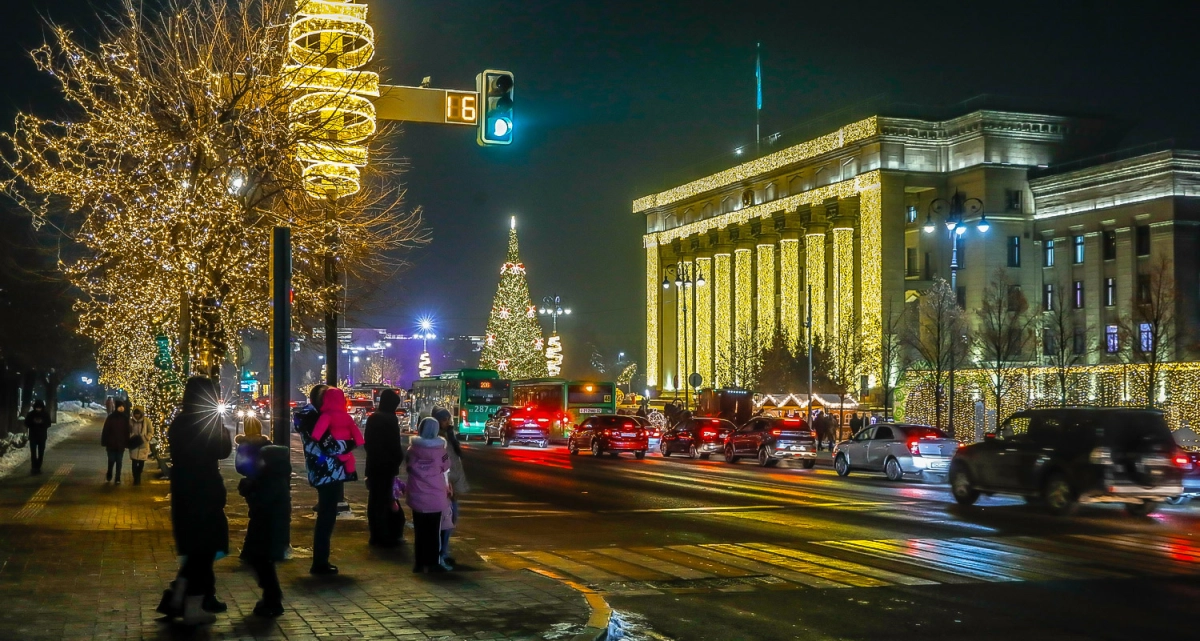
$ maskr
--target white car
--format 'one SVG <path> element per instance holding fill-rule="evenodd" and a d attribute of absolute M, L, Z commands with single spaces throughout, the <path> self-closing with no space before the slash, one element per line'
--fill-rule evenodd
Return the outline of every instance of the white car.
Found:
<path fill-rule="evenodd" d="M 853 471 L 866 471 L 883 472 L 890 481 L 900 481 L 907 475 L 916 475 L 928 480 L 944 481 L 949 471 L 950 462 L 960 445 L 957 441 L 941 430 L 929 426 L 886 423 L 881 423 L 863 428 L 849 440 L 838 443 L 833 454 L 833 464 L 836 472 L 841 476 L 847 476 Z"/>

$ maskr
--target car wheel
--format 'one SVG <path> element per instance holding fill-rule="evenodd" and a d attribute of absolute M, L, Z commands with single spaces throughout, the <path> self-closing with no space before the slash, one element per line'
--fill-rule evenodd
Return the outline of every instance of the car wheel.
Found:
<path fill-rule="evenodd" d="M 570 455 L 579 455 L 579 450 L 577 444 L 571 439 L 568 443 L 568 447 Z"/>
<path fill-rule="evenodd" d="M 1128 514 L 1137 517 L 1146 517 L 1153 513 L 1159 505 L 1157 501 L 1146 500 L 1139 503 L 1126 503 L 1125 508 Z"/>
<path fill-rule="evenodd" d="M 540 441 L 538 447 L 544 449 L 548 447 L 548 439 L 543 439 L 545 440 Z"/>
<path fill-rule="evenodd" d="M 850 475 L 850 469 L 847 461 L 845 455 L 839 453 L 834 462 L 834 469 L 838 475 L 844 477 Z"/>
<path fill-rule="evenodd" d="M 661 456 L 665 458 L 670 458 L 670 452 L 667 445 L 664 443 L 660 443 L 660 448 L 659 448 Z"/>
<path fill-rule="evenodd" d="M 635 458 L 639 460 L 645 459 L 644 458 L 647 452 L 643 451 L 639 451 L 635 452 Z"/>
<path fill-rule="evenodd" d="M 697 449 L 695 445 L 690 445 L 689 447 L 688 454 L 689 458 L 695 460 L 700 458 L 700 453 L 698 449 Z"/>
<path fill-rule="evenodd" d="M 1042 496 L 1047 507 L 1056 515 L 1065 516 L 1072 514 L 1078 507 L 1077 498 L 1066 477 L 1061 474 L 1053 474 L 1046 482 L 1043 487 Z"/>
<path fill-rule="evenodd" d="M 1168 504 L 1176 506 L 1185 504 L 1190 501 L 1190 497 L 1183 495 L 1179 495 L 1181 496 L 1176 496 L 1167 498 L 1166 501 Z"/>
<path fill-rule="evenodd" d="M 505 433 L 500 436 L 500 446 L 506 448 L 510 446 L 510 441 L 508 435 Z"/>
<path fill-rule="evenodd" d="M 772 466 L 772 462 L 773 460 L 766 447 L 761 447 L 758 452 L 758 463 L 760 467 L 768 467 Z"/>
<path fill-rule="evenodd" d="M 885 463 L 884 470 L 889 481 L 898 482 L 903 479 L 903 471 L 897 459 L 893 458 L 889 458 Z"/>
<path fill-rule="evenodd" d="M 740 457 L 734 455 L 734 451 L 731 445 L 726 445 L 724 451 L 724 458 L 727 463 L 737 463 Z"/>
<path fill-rule="evenodd" d="M 489 436 L 485 436 L 485 445 L 489 446 L 493 445 L 494 440 Z"/>
<path fill-rule="evenodd" d="M 593 441 L 591 449 L 593 456 L 599 457 L 604 453 L 598 441 Z"/>
<path fill-rule="evenodd" d="M 958 504 L 966 506 L 973 505 L 978 499 L 980 494 L 978 490 L 974 489 L 968 472 L 960 465 L 951 469 L 949 476 L 950 485 L 952 494 Z"/>
<path fill-rule="evenodd" d="M 815 467 L 816 461 L 815 459 L 802 459 L 802 465 L 804 469 L 812 469 Z"/>

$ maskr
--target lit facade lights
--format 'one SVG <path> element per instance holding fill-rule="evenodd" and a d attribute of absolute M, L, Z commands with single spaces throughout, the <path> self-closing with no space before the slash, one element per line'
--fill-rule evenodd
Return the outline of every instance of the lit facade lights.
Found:
<path fill-rule="evenodd" d="M 798 346 L 801 337 L 799 259 L 799 239 L 782 239 L 779 246 L 780 260 L 780 317 L 781 329 L 785 338 L 792 347 Z"/>
<path fill-rule="evenodd" d="M 832 232 L 833 244 L 832 268 L 833 282 L 832 324 L 834 333 L 841 332 L 844 326 L 853 323 L 855 298 L 854 293 L 854 277 L 855 269 L 853 240 L 854 232 L 853 228 L 834 228 Z"/>
<path fill-rule="evenodd" d="M 857 259 L 860 271 L 859 290 L 861 300 L 859 323 L 863 348 L 863 361 L 864 371 L 869 377 L 869 385 L 874 387 L 882 373 L 883 320 L 882 305 L 882 255 L 882 190 L 880 182 L 864 187 L 859 194 L 859 241 L 860 249 Z"/>
<path fill-rule="evenodd" d="M 718 358 L 727 358 L 731 351 L 732 317 L 732 300 L 731 255 L 727 253 L 716 253 L 714 257 L 713 276 L 712 283 L 714 299 L 714 315 L 713 319 L 714 335 L 714 355 Z M 719 368 L 714 371 L 714 386 L 718 387 L 727 382 L 719 379 Z"/>
<path fill-rule="evenodd" d="M 549 338 L 546 350 L 548 373 L 549 377 L 556 377 L 560 375 L 562 370 L 563 356 L 563 351 L 560 337 L 556 333 Z"/>
<path fill-rule="evenodd" d="M 805 270 L 806 294 L 809 298 L 808 303 L 811 307 L 810 312 L 812 320 L 811 334 L 815 337 L 825 337 L 825 233 L 819 234 L 806 234 L 805 239 Z"/>
<path fill-rule="evenodd" d="M 750 249 L 738 248 L 734 253 L 735 294 L 734 317 L 735 324 L 734 331 L 735 349 L 740 353 L 744 348 L 743 341 L 752 341 L 754 336 L 753 314 L 754 310 L 754 283 L 753 254 Z"/>
<path fill-rule="evenodd" d="M 706 385 L 712 383 L 712 344 L 713 312 L 712 289 L 713 285 L 711 279 L 703 279 L 696 283 L 695 311 L 696 319 L 695 341 L 696 357 L 696 372 L 700 374 Z M 713 275 L 712 266 L 713 260 L 709 258 L 697 258 L 696 263 L 700 274 Z"/>
<path fill-rule="evenodd" d="M 776 330 L 775 303 L 776 305 L 775 286 L 776 279 L 775 272 L 776 259 L 775 254 L 775 244 L 763 244 L 757 245 L 757 266 L 756 270 L 757 278 L 757 341 L 759 346 L 767 346 L 773 338 Z"/>
<path fill-rule="evenodd" d="M 647 355 L 646 370 L 647 386 L 653 387 L 658 385 L 660 376 L 659 367 L 660 352 L 659 339 L 659 323 L 660 291 L 659 278 L 661 274 L 659 259 L 659 248 L 657 244 L 646 247 L 646 272 L 648 276 L 646 284 L 646 303 Z"/>

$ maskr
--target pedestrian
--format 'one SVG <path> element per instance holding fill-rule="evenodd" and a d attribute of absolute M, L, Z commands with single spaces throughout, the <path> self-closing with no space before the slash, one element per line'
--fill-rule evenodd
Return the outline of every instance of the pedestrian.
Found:
<path fill-rule="evenodd" d="M 329 562 L 331 539 L 336 521 L 338 505 L 346 480 L 353 480 L 348 474 L 339 456 L 352 450 L 356 445 L 353 440 L 345 441 L 337 440 L 328 428 L 320 439 L 313 438 L 314 431 L 321 418 L 321 410 L 326 392 L 332 389 L 325 385 L 317 385 L 310 390 L 309 403 L 295 417 L 296 431 L 300 434 L 305 454 L 305 464 L 310 485 L 316 489 L 318 497 L 313 542 L 313 560 L 309 573 L 317 575 L 333 575 L 338 573 L 338 568 Z"/>
<path fill-rule="evenodd" d="M 121 484 L 123 458 L 129 442 L 129 419 L 124 401 L 114 402 L 114 408 L 105 421 L 102 431 L 101 444 L 107 451 L 108 463 L 106 477 L 106 482 L 113 481 L 116 486 Z"/>
<path fill-rule="evenodd" d="M 50 426 L 50 417 L 46 410 L 44 401 L 40 400 L 34 402 L 32 409 L 26 414 L 24 422 L 26 427 L 28 441 L 30 449 L 31 471 L 32 475 L 40 474 L 43 462 L 48 430 Z"/>
<path fill-rule="evenodd" d="M 312 432 L 313 438 L 318 441 L 327 433 L 331 433 L 334 439 L 342 441 L 353 441 L 356 446 L 363 446 L 365 441 L 356 421 L 349 413 L 347 401 L 344 392 L 340 388 L 332 387 L 326 391 L 322 401 L 320 417 Z M 351 450 L 344 453 L 335 455 L 342 463 L 346 471 L 347 480 L 356 480 L 356 459 Z"/>
<path fill-rule="evenodd" d="M 365 427 L 366 475 L 366 484 L 368 491 L 367 515 L 370 534 L 369 545 L 381 547 L 395 547 L 401 543 L 405 521 L 404 513 L 395 502 L 394 488 L 404 456 L 397 410 L 401 401 L 397 390 L 387 389 L 381 392 L 378 407 L 367 420 Z"/>
<path fill-rule="evenodd" d="M 826 426 L 824 420 L 824 412 L 818 411 L 813 419 L 812 423 L 813 429 L 816 433 L 817 445 L 817 450 L 821 451 L 824 445 L 826 438 Z"/>
<path fill-rule="evenodd" d="M 138 486 L 141 482 L 141 476 L 150 453 L 150 425 L 145 416 L 142 408 L 137 407 L 133 410 L 130 422 L 128 449 L 131 461 L 131 469 L 133 476 L 133 485 Z"/>
<path fill-rule="evenodd" d="M 414 573 L 446 571 L 450 569 L 440 562 L 440 532 L 444 516 L 450 509 L 450 497 L 452 489 L 447 480 L 447 473 L 450 469 L 450 461 L 446 441 L 438 436 L 439 421 L 428 416 L 419 423 L 419 436 L 412 439 L 407 455 L 406 463 L 408 474 L 406 493 L 407 502 L 412 511 L 415 532 L 414 559 Z"/>
<path fill-rule="evenodd" d="M 275 566 L 275 562 L 283 560 L 288 546 L 291 508 L 290 495 L 291 466 L 289 448 L 272 444 L 262 433 L 262 424 L 255 416 L 248 416 L 244 422 L 244 433 L 237 437 L 236 470 L 245 477 L 239 482 L 238 491 L 246 500 L 249 510 L 249 522 L 240 557 L 255 570 L 262 597 L 253 608 L 253 615 L 265 617 L 276 617 L 283 614 L 282 593 Z"/>
<path fill-rule="evenodd" d="M 857 412 L 853 412 L 849 424 L 851 435 L 855 434 L 861 430 L 864 425 L 864 422 Z"/>
<path fill-rule="evenodd" d="M 228 525 L 225 513 L 226 491 L 219 467 L 219 461 L 228 458 L 232 450 L 232 441 L 218 411 L 219 393 L 216 383 L 206 377 L 192 377 L 186 382 L 181 411 L 168 428 L 169 451 L 172 465 L 170 477 L 171 515 L 177 552 L 184 560 L 176 583 L 175 604 L 182 598 L 183 624 L 197 625 L 215 622 L 214 612 L 223 612 L 227 607 L 215 597 L 214 561 L 228 554 Z"/>
<path fill-rule="evenodd" d="M 440 559 L 443 564 L 452 569 L 456 561 L 449 554 L 450 548 L 449 544 L 451 536 L 457 526 L 459 515 L 459 498 L 470 491 L 470 486 L 467 480 L 463 467 L 461 444 L 459 440 L 450 414 L 447 410 L 440 408 L 434 411 L 433 415 L 439 422 L 440 435 L 447 441 L 450 466 L 448 478 L 451 490 L 449 528 L 445 527 L 444 518 L 440 541 Z"/>

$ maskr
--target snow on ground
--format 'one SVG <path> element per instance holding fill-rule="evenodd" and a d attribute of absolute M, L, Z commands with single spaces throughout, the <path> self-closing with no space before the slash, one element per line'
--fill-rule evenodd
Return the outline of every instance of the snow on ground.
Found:
<path fill-rule="evenodd" d="M 62 441 L 72 436 L 81 429 L 90 425 L 96 425 L 107 414 L 104 407 L 93 403 L 85 405 L 77 401 L 60 402 L 56 424 L 51 427 L 48 433 L 46 449 L 49 450 Z M 22 469 L 26 470 L 29 459 L 29 446 L 10 450 L 0 457 L 0 478 L 6 477 L 15 470 Z"/>

